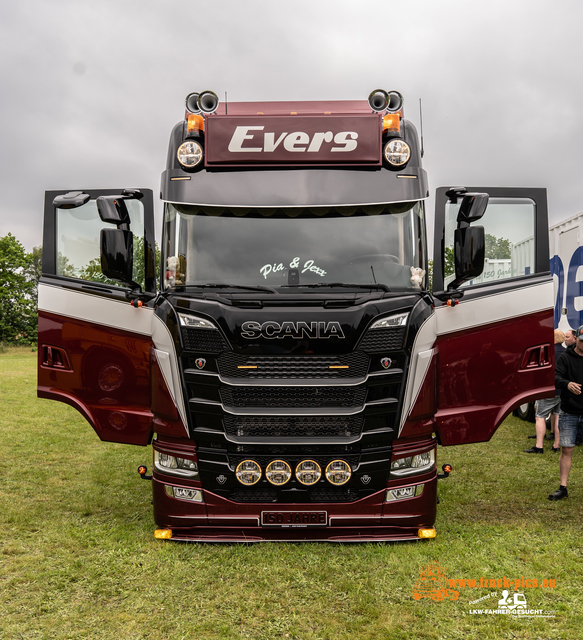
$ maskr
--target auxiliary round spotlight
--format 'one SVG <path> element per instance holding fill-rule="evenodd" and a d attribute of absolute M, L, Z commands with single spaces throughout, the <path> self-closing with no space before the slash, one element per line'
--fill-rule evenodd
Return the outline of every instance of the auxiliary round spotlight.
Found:
<path fill-rule="evenodd" d="M 203 160 L 203 151 L 202 147 L 198 142 L 191 140 L 192 141 L 187 141 L 181 144 L 177 151 L 177 158 L 179 162 L 184 168 L 191 169 L 197 166 Z"/>
<path fill-rule="evenodd" d="M 292 473 L 290 465 L 286 462 L 282 460 L 274 460 L 267 465 L 266 470 L 266 478 L 272 485 L 284 485 L 291 479 Z"/>
<path fill-rule="evenodd" d="M 261 478 L 262 473 L 259 464 L 252 460 L 245 460 L 240 462 L 236 469 L 236 476 L 238 481 L 243 484 L 249 486 L 256 484 Z"/>
<path fill-rule="evenodd" d="M 304 460 L 297 465 L 295 472 L 296 477 L 299 482 L 304 485 L 309 486 L 316 484 L 320 480 L 322 473 L 320 465 L 316 462 L 312 460 Z"/>
<path fill-rule="evenodd" d="M 372 91 L 368 98 L 368 103 L 370 107 L 373 111 L 380 112 L 385 111 L 389 103 L 389 95 L 386 91 L 379 89 Z"/>
<path fill-rule="evenodd" d="M 205 113 L 210 113 L 214 112 L 218 108 L 219 102 L 219 98 L 214 92 L 210 91 L 203 91 L 198 97 L 197 103 L 199 110 Z"/>
<path fill-rule="evenodd" d="M 191 93 L 187 96 L 186 101 L 186 108 L 188 112 L 195 114 L 200 113 L 200 109 L 198 105 L 198 100 L 200 94 L 195 92 L 196 93 Z"/>
<path fill-rule="evenodd" d="M 411 152 L 409 145 L 403 140 L 399 138 L 392 138 L 384 145 L 384 157 L 389 164 L 393 166 L 402 166 L 408 162 Z"/>
<path fill-rule="evenodd" d="M 327 465 L 325 473 L 327 479 L 332 485 L 339 486 L 346 484 L 350 480 L 352 473 L 350 465 L 342 460 L 334 460 Z"/>
<path fill-rule="evenodd" d="M 402 108 L 403 102 L 403 95 L 396 91 L 390 91 L 388 94 L 388 103 L 386 109 L 389 112 L 394 112 L 398 111 Z"/>

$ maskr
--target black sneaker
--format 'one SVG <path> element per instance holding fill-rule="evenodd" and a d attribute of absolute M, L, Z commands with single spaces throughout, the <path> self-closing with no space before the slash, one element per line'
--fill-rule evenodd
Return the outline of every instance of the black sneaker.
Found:
<path fill-rule="evenodd" d="M 546 440 L 550 441 L 555 439 L 555 434 L 551 432 L 552 433 L 547 434 L 545 437 Z"/>
<path fill-rule="evenodd" d="M 532 447 L 532 448 L 525 450 L 524 451 L 524 452 L 529 453 L 533 453 L 542 454 L 544 453 L 544 449 L 543 448 L 539 448 L 535 446 Z"/>
<path fill-rule="evenodd" d="M 548 496 L 548 499 L 552 501 L 557 501 L 562 499 L 568 497 L 567 487 L 560 486 L 558 490 Z"/>

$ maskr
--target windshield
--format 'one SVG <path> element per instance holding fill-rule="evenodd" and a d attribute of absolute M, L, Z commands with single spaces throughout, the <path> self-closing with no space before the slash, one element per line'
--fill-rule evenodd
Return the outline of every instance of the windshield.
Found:
<path fill-rule="evenodd" d="M 392 292 L 426 289 L 424 211 L 422 202 L 403 203 L 354 207 L 316 208 L 249 209 L 167 204 L 165 209 L 164 240 L 165 288 L 188 286 L 219 285 L 255 286 L 272 288 L 353 284 L 377 286 L 383 285 Z"/>

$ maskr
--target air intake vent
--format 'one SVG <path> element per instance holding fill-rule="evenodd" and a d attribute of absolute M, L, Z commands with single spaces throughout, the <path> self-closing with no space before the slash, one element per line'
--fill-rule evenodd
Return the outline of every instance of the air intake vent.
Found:
<path fill-rule="evenodd" d="M 182 327 L 182 335 L 185 349 L 191 351 L 207 353 L 219 353 L 229 348 L 219 331 L 209 329 L 187 328 Z"/>
<path fill-rule="evenodd" d="M 315 437 L 360 437 L 364 420 L 361 416 L 331 417 L 326 416 L 280 417 L 225 416 L 224 421 L 226 433 L 231 436 L 240 437 L 251 437 L 282 438 L 293 437 L 298 438 Z"/>
<path fill-rule="evenodd" d="M 366 388 L 362 387 L 351 388 L 347 387 L 234 387 L 230 388 L 222 388 L 220 392 L 222 401 L 226 406 L 237 407 L 287 407 L 293 409 L 302 408 L 349 407 L 362 407 L 364 403 Z"/>
<path fill-rule="evenodd" d="M 329 379 L 352 378 L 364 378 L 368 372 L 369 358 L 363 353 L 359 352 L 338 356 L 244 356 L 229 352 L 224 352 L 218 360 L 219 370 L 224 377 L 235 378 L 260 379 Z"/>
<path fill-rule="evenodd" d="M 390 327 L 370 330 L 366 333 L 357 348 L 367 352 L 384 352 L 402 349 L 405 335 L 406 327 Z"/>

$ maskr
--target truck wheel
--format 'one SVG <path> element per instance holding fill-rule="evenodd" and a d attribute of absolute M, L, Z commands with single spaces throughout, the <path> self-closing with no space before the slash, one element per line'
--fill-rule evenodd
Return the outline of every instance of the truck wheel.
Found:
<path fill-rule="evenodd" d="M 523 420 L 530 422 L 535 422 L 535 412 L 534 403 L 524 403 L 518 407 L 514 410 L 513 415 Z"/>

